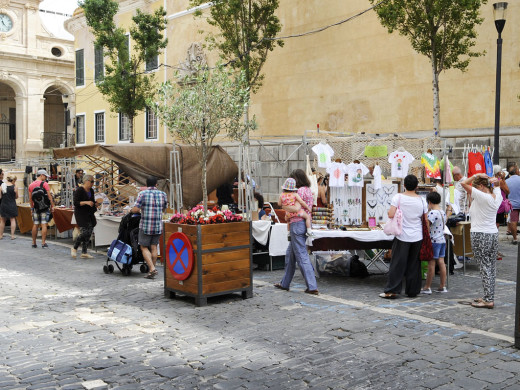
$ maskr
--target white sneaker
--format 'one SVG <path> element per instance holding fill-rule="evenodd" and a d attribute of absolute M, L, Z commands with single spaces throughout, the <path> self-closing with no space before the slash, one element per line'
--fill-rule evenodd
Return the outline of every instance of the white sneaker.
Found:
<path fill-rule="evenodd" d="M 435 290 L 436 293 L 446 293 L 449 291 L 445 288 L 447 287 L 443 287 L 441 290 L 440 288 Z"/>
<path fill-rule="evenodd" d="M 93 257 L 93 256 L 87 253 L 82 253 L 80 256 L 80 258 L 88 259 L 92 259 Z"/>
<path fill-rule="evenodd" d="M 420 293 L 423 294 L 428 294 L 428 295 L 432 294 L 431 288 L 427 288 L 429 289 L 421 289 Z"/>
<path fill-rule="evenodd" d="M 73 248 L 71 248 L 71 256 L 72 258 L 76 258 L 77 256 L 77 250 Z"/>

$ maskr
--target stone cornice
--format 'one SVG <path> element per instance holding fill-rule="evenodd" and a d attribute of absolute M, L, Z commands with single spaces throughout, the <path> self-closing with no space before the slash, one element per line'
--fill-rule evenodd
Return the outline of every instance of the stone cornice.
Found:
<path fill-rule="evenodd" d="M 62 58 L 46 57 L 31 55 L 14 53 L 6 52 L 0 52 L 0 59 L 7 60 L 14 60 L 18 62 L 23 61 L 29 63 L 51 63 L 55 65 L 57 64 L 61 64 L 65 66 L 69 67 L 74 64 L 75 60 L 73 58 L 69 60 Z M 5 67 L 6 65 L 4 62 L 3 66 Z"/>
<path fill-rule="evenodd" d="M 74 33 L 82 29 L 84 29 L 88 28 L 86 21 L 85 15 L 84 15 L 83 11 L 80 11 L 76 10 L 73 16 L 65 21 L 64 24 L 65 29 L 71 34 L 74 35 Z"/>

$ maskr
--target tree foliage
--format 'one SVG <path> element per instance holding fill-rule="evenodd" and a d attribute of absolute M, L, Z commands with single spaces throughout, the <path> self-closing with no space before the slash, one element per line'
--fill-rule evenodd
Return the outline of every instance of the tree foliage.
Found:
<path fill-rule="evenodd" d="M 387 0 L 375 9 L 382 25 L 386 27 L 390 33 L 396 31 L 409 39 L 414 50 L 428 57 L 432 66 L 434 97 L 434 120 L 434 127 L 437 131 L 440 123 L 439 116 L 440 105 L 438 101 L 438 76 L 443 70 L 454 69 L 466 71 L 472 57 L 479 57 L 485 53 L 474 51 L 477 36 L 476 27 L 484 21 L 480 16 L 480 8 L 488 0 Z M 379 0 L 369 0 L 373 5 Z"/>
<path fill-rule="evenodd" d="M 104 54 L 109 60 L 105 64 L 105 73 L 101 80 L 96 83 L 99 90 L 105 97 L 109 103 L 112 111 L 128 115 L 130 125 L 131 143 L 134 139 L 133 128 L 133 118 L 146 109 L 147 100 L 153 97 L 156 91 L 156 85 L 154 74 L 145 72 L 145 64 L 158 56 L 167 45 L 167 39 L 162 35 L 166 26 L 165 11 L 162 7 L 150 14 L 137 9 L 136 13 L 132 18 L 132 24 L 129 29 L 133 50 L 129 52 L 127 32 L 121 27 L 117 27 L 114 18 L 118 11 L 119 6 L 117 1 L 111 0 L 84 0 L 78 4 L 83 8 L 87 23 L 95 39 L 94 45 L 103 48 Z"/>
<path fill-rule="evenodd" d="M 283 41 L 273 39 L 280 32 L 282 27 L 279 18 L 274 14 L 279 5 L 279 0 L 215 0 L 210 10 L 209 24 L 216 27 L 218 32 L 214 34 L 209 34 L 207 38 L 211 45 L 219 50 L 223 60 L 230 63 L 233 68 L 244 70 L 245 78 L 253 93 L 261 86 L 264 76 L 261 72 L 267 58 L 268 53 L 278 46 L 283 47 Z M 206 2 L 208 0 L 190 0 L 190 6 L 194 7 Z"/>
<path fill-rule="evenodd" d="M 190 75 L 178 83 L 167 81 L 160 86 L 157 96 L 157 101 L 148 100 L 148 104 L 153 108 L 156 114 L 167 127 L 172 135 L 195 148 L 202 171 L 202 184 L 204 208 L 207 211 L 206 163 L 213 142 L 217 135 L 224 133 L 231 140 L 242 140 L 244 134 L 255 127 L 254 121 L 245 122 L 243 118 L 245 105 L 249 103 L 249 89 L 244 72 L 240 72 L 238 77 L 234 76 L 220 64 L 212 69 L 205 68 L 199 69 L 195 76 Z"/>

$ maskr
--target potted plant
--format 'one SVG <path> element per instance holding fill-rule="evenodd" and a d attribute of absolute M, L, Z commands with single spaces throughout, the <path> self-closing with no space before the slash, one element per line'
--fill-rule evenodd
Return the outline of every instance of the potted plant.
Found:
<path fill-rule="evenodd" d="M 207 304 L 207 297 L 235 292 L 241 292 L 244 299 L 252 296 L 251 225 L 229 211 L 207 210 L 207 185 L 206 179 L 208 155 L 216 136 L 224 132 L 229 139 L 241 141 L 245 133 L 254 127 L 254 121 L 243 120 L 244 110 L 248 103 L 249 95 L 243 72 L 235 76 L 219 64 L 214 68 L 200 67 L 195 73 L 180 79 L 178 83 L 167 82 L 162 84 L 158 93 L 158 101 L 151 105 L 162 122 L 166 125 L 173 136 L 194 147 L 197 154 L 202 173 L 201 183 L 203 196 L 203 204 L 190 210 L 187 215 L 175 214 L 170 223 L 165 223 L 164 233 L 166 266 L 165 277 L 165 295 L 173 298 L 177 292 L 195 297 L 198 306 Z"/>

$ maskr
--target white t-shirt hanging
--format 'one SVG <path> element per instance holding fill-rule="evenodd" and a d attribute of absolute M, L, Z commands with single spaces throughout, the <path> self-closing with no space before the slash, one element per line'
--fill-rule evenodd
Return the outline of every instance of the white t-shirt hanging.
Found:
<path fill-rule="evenodd" d="M 382 174 L 381 169 L 379 165 L 376 165 L 373 170 L 373 175 L 374 179 L 373 180 L 373 188 L 376 190 L 380 190 L 378 189 L 382 188 L 381 179 Z"/>
<path fill-rule="evenodd" d="M 345 175 L 348 171 L 347 166 L 343 163 L 332 162 L 334 163 L 330 163 L 326 171 L 329 173 L 329 187 L 344 187 Z"/>
<path fill-rule="evenodd" d="M 398 178 L 403 178 L 407 177 L 409 164 L 414 161 L 414 157 L 410 153 L 405 150 L 401 151 L 395 151 L 390 154 L 388 161 L 391 165 L 391 177 Z"/>
<path fill-rule="evenodd" d="M 351 187 L 363 187 L 364 182 L 362 177 L 369 172 L 368 168 L 362 163 L 351 163 L 347 166 L 348 172 L 348 185 Z"/>
<path fill-rule="evenodd" d="M 331 162 L 331 158 L 334 154 L 334 152 L 330 145 L 320 143 L 312 147 L 312 151 L 317 155 L 318 159 L 318 167 L 325 168 L 329 167 L 328 166 Z"/>

